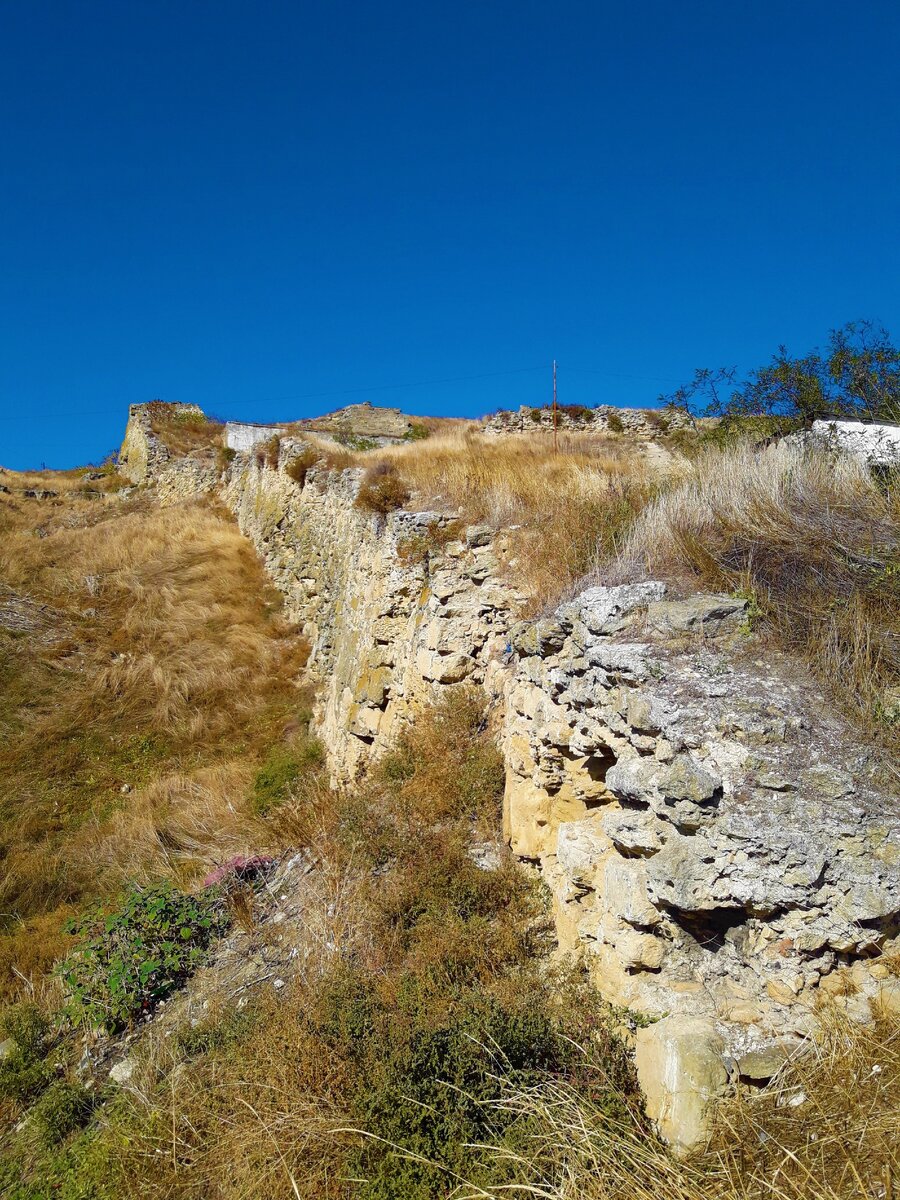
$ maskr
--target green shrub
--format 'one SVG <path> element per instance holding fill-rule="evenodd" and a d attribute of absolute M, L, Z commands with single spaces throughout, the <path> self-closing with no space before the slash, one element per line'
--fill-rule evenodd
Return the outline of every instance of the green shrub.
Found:
<path fill-rule="evenodd" d="M 236 452 L 234 448 L 222 445 L 218 447 L 216 453 L 217 467 L 220 472 L 225 470 L 233 461 L 236 456 Z"/>
<path fill-rule="evenodd" d="M 422 440 L 426 439 L 430 436 L 428 428 L 424 424 L 418 423 L 411 423 L 410 427 L 403 436 L 403 440 L 410 441 Z"/>
<path fill-rule="evenodd" d="M 119 1031 L 183 984 L 193 971 L 204 962 L 210 942 L 226 930 L 229 916 L 221 893 L 213 888 L 196 895 L 187 894 L 164 882 L 144 889 L 135 886 L 125 893 L 117 910 L 109 911 L 97 906 L 69 929 L 79 937 L 80 943 L 58 969 L 67 995 L 65 1012 L 73 1022 L 84 1022 L 111 1032 Z"/>
<path fill-rule="evenodd" d="M 14 1040 L 19 1050 L 28 1057 L 33 1058 L 40 1057 L 44 1055 L 50 1028 L 48 1018 L 34 1003 L 24 1002 L 8 1008 L 3 1016 L 0 1026 L 5 1036 Z"/>
<path fill-rule="evenodd" d="M 571 1073 L 581 1055 L 573 1043 L 563 1036 L 540 1006 L 525 1000 L 507 1006 L 472 991 L 460 997 L 449 1020 L 434 1024 L 429 1017 L 427 1000 L 412 1016 L 411 1027 L 392 1021 L 393 1034 L 370 1043 L 372 1054 L 353 1102 L 359 1124 L 372 1136 L 350 1157 L 352 1175 L 365 1180 L 358 1194 L 366 1200 L 426 1200 L 447 1194 L 460 1177 L 479 1185 L 502 1182 L 479 1148 L 487 1143 L 513 1147 L 527 1135 L 514 1113 L 498 1105 L 507 1088 L 533 1086 L 549 1074 Z"/>
<path fill-rule="evenodd" d="M 0 1095 L 21 1103 L 27 1103 L 40 1093 L 52 1077 L 52 1068 L 45 1060 L 48 1045 L 49 1023 L 46 1017 L 35 1004 L 23 1003 L 12 1007 L 3 1014 L 2 1032 L 16 1043 L 11 1053 L 0 1062 Z"/>
<path fill-rule="evenodd" d="M 86 1123 L 90 1117 L 93 1106 L 93 1096 L 82 1084 L 64 1079 L 52 1082 L 31 1110 L 31 1120 L 42 1142 L 49 1147 L 55 1145 Z"/>
<path fill-rule="evenodd" d="M 377 448 L 379 444 L 375 439 L 352 433 L 339 433 L 335 435 L 335 439 L 340 445 L 349 450 L 355 452 L 366 452 Z"/>
<path fill-rule="evenodd" d="M 321 743 L 314 739 L 309 739 L 298 745 L 279 745 L 271 750 L 254 778 L 252 796 L 253 810 L 264 816 L 287 800 L 293 787 L 306 773 L 319 767 L 324 762 L 324 751 Z"/>
<path fill-rule="evenodd" d="M 607 419 L 607 427 L 609 431 L 616 433 L 622 433 L 624 430 L 624 424 L 622 419 L 617 413 L 613 412 L 608 414 Z"/>

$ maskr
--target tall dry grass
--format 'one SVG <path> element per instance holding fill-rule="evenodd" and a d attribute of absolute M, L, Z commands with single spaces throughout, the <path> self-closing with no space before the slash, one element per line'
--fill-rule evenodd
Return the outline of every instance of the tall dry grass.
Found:
<path fill-rule="evenodd" d="M 614 1119 L 570 1086 L 550 1079 L 528 1089 L 508 1087 L 500 1101 L 531 1131 L 525 1148 L 486 1147 L 484 1151 L 506 1165 L 509 1180 L 498 1188 L 462 1187 L 452 1194 L 459 1200 L 500 1200 L 511 1195 L 545 1200 L 865 1200 L 895 1200 L 900 1170 L 900 1019 L 883 1014 L 872 1027 L 853 1024 L 842 1011 L 823 1011 L 818 1036 L 788 1062 L 771 1084 L 761 1089 L 739 1086 L 732 1097 L 719 1105 L 709 1144 L 686 1161 L 678 1160 L 636 1123 Z"/>
<path fill-rule="evenodd" d="M 540 433 L 504 438 L 486 438 L 472 425 L 462 425 L 424 440 L 360 454 L 320 450 L 333 468 L 362 465 L 372 469 L 389 469 L 413 494 L 412 503 L 421 508 L 433 508 L 458 515 L 465 523 L 483 523 L 510 530 L 514 543 L 512 569 L 516 583 L 531 595 L 534 610 L 557 601 L 572 583 L 592 567 L 599 553 L 608 554 L 617 549 L 631 521 L 661 486 L 686 469 L 684 460 L 660 448 L 597 434 L 561 433 L 557 452 L 551 434 Z"/>
<path fill-rule="evenodd" d="M 758 450 L 745 445 L 696 457 L 690 475 L 678 486 L 656 497 L 635 521 L 615 561 L 600 568 L 598 579 L 660 576 L 681 582 L 689 589 L 738 590 L 751 597 L 762 628 L 770 629 L 789 650 L 802 654 L 844 707 L 875 723 L 889 690 L 900 682 L 900 491 L 894 486 L 879 484 L 862 464 L 847 456 L 836 457 L 783 442 Z"/>
<path fill-rule="evenodd" d="M 0 593 L 16 599 L 16 628 L 0 627 L 0 832 L 4 868 L 0 882 L 0 994 L 36 978 L 63 947 L 61 927 L 73 908 L 119 884 L 126 873 L 201 871 L 215 856 L 251 847 L 256 831 L 247 796 L 247 775 L 296 710 L 309 702 L 296 690 L 307 648 L 280 616 L 280 598 L 267 583 L 255 554 L 226 515 L 200 503 L 160 511 L 146 498 L 109 505 L 69 498 L 53 505 L 0 499 Z"/>

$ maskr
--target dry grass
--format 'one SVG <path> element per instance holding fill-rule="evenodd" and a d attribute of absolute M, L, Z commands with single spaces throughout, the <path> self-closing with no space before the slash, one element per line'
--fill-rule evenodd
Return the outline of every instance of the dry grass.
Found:
<path fill-rule="evenodd" d="M 224 424 L 201 413 L 186 411 L 161 401 L 153 401 L 146 406 L 153 431 L 174 455 L 201 452 L 211 452 L 221 446 Z"/>
<path fill-rule="evenodd" d="M 246 794 L 252 763 L 279 738 L 286 719 L 307 701 L 296 691 L 307 648 L 280 617 L 280 599 L 265 581 L 260 564 L 229 518 L 206 505 L 192 504 L 160 512 L 146 498 L 109 504 L 71 499 L 57 505 L 0 501 L 0 772 L 4 785 L 0 809 L 4 870 L 0 886 L 0 992 L 11 993 L 49 964 L 63 946 L 60 928 L 74 906 L 117 885 L 126 873 L 201 871 L 212 857 L 248 848 L 256 834 Z"/>
<path fill-rule="evenodd" d="M 78 493 L 87 492 L 115 493 L 127 483 L 111 466 L 77 468 L 66 471 L 12 471 L 0 466 L 0 487 L 7 489 L 14 495 L 16 501 L 28 502 L 27 498 L 20 497 L 20 493 L 29 490 L 41 492 L 53 492 L 68 499 L 78 499 Z M 48 503 L 43 499 L 42 504 Z"/>
<path fill-rule="evenodd" d="M 862 714 L 871 724 L 877 717 L 886 691 L 900 680 L 900 492 L 879 486 L 864 467 L 848 456 L 836 459 L 782 442 L 759 451 L 744 446 L 705 454 L 694 461 L 692 475 L 679 486 L 656 498 L 635 523 L 620 552 L 617 565 L 605 568 L 598 579 L 666 576 L 692 589 L 737 590 L 751 596 L 762 627 L 771 629 L 788 649 L 801 653 L 846 708 Z"/>
<path fill-rule="evenodd" d="M 553 451 L 552 435 L 539 433 L 505 438 L 485 438 L 473 425 L 462 425 L 424 440 L 361 454 L 320 448 L 325 462 L 333 469 L 365 465 L 371 473 L 388 469 L 412 492 L 414 506 L 453 513 L 468 523 L 485 523 L 497 528 L 513 528 L 515 548 L 511 565 L 516 583 L 532 596 L 532 606 L 537 610 L 557 601 L 575 581 L 592 567 L 599 557 L 615 550 L 630 522 L 658 489 L 686 468 L 685 461 L 657 447 L 653 452 L 635 442 L 597 434 L 561 433 L 558 454 Z"/>
<path fill-rule="evenodd" d="M 720 1106 L 709 1147 L 682 1163 L 635 1123 L 613 1119 L 572 1088 L 551 1079 L 530 1089 L 508 1088 L 501 1102 L 530 1127 L 530 1145 L 514 1154 L 498 1146 L 489 1151 L 508 1167 L 508 1182 L 498 1188 L 462 1187 L 454 1196 L 461 1200 L 498 1200 L 506 1196 L 538 1197 L 542 1200 L 860 1200 L 877 1197 L 892 1200 L 900 1174 L 900 1019 L 883 1017 L 871 1028 L 852 1024 L 840 1010 L 823 1012 L 818 1038 L 787 1064 L 772 1083 L 764 1089 L 741 1088 Z"/>

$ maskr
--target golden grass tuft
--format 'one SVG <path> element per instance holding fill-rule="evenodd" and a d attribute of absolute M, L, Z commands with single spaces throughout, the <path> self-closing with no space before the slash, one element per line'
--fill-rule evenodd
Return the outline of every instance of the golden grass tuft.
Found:
<path fill-rule="evenodd" d="M 462 1187 L 453 1195 L 468 1200 L 500 1200 L 508 1195 L 552 1200 L 857 1200 L 863 1197 L 894 1197 L 900 1170 L 900 1019 L 883 1015 L 873 1026 L 854 1025 L 840 1009 L 823 1012 L 818 1035 L 763 1089 L 739 1087 L 731 1099 L 720 1103 L 709 1144 L 686 1161 L 680 1161 L 635 1122 L 614 1119 L 569 1085 L 549 1079 L 525 1090 L 509 1085 L 499 1103 L 514 1113 L 530 1130 L 529 1144 L 515 1153 L 497 1146 L 487 1150 L 507 1166 L 509 1180 L 498 1188 Z"/>

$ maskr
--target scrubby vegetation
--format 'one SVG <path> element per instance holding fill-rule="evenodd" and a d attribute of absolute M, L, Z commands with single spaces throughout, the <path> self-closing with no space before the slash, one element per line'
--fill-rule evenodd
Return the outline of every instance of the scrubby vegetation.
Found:
<path fill-rule="evenodd" d="M 380 463 L 367 471 L 357 495 L 357 506 L 372 512 L 383 515 L 406 504 L 410 497 L 410 491 L 407 485 L 395 472 L 392 463 Z"/>
<path fill-rule="evenodd" d="M 166 881 L 146 888 L 130 887 L 114 907 L 97 905 L 68 927 L 77 943 L 59 969 L 66 996 L 65 1014 L 74 1025 L 82 1023 L 114 1033 L 145 1014 L 184 982 L 204 960 L 211 942 L 227 928 L 228 916 L 222 893 L 212 888 L 198 895 L 185 894 Z"/>
<path fill-rule="evenodd" d="M 462 690 L 422 720 L 356 792 L 318 797 L 316 822 L 308 822 L 309 791 L 301 787 L 272 814 L 275 837 L 304 840 L 320 866 L 328 935 L 319 937 L 316 915 L 310 910 L 304 969 L 282 994 L 263 988 L 244 1010 L 227 1001 L 175 1040 L 149 1038 L 137 1088 L 94 1096 L 70 1076 L 44 1075 L 29 1137 L 18 1142 L 0 1177 L 18 1197 L 247 1197 L 398 1200 L 539 1195 L 555 1200 L 836 1200 L 864 1194 L 896 1176 L 900 1155 L 894 1134 L 900 1091 L 897 1020 L 883 1016 L 869 1029 L 826 1020 L 818 1047 L 788 1063 L 770 1090 L 740 1090 L 723 1110 L 711 1145 L 686 1163 L 673 1158 L 644 1121 L 625 1043 L 626 1021 L 599 1004 L 576 976 L 548 968 L 549 923 L 540 889 L 494 844 L 503 770 L 479 696 Z M 26 1013 L 19 1026 L 36 1062 L 42 1062 L 51 1040 L 46 1023 Z"/>
<path fill-rule="evenodd" d="M 698 369 L 692 380 L 667 397 L 661 396 L 659 401 L 684 407 L 695 406 L 722 418 L 721 434 L 743 436 L 748 428 L 764 436 L 810 426 L 815 419 L 858 419 L 868 421 L 900 421 L 900 351 L 893 344 L 887 330 L 871 321 L 854 321 L 830 333 L 825 350 L 816 348 L 802 356 L 793 356 L 782 345 L 768 363 L 739 378 L 736 368 Z"/>
<path fill-rule="evenodd" d="M 576 969 L 554 957 L 551 919 L 540 884 L 499 845 L 503 769 L 482 695 L 455 687 L 353 789 L 331 789 L 300 682 L 306 649 L 229 518 L 212 505 L 192 502 L 160 512 L 146 496 L 86 502 L 73 480 L 51 508 L 11 493 L 0 496 L 0 743 L 2 860 L 0 962 L 5 1050 L 0 1060 L 0 1192 L 17 1200 L 138 1198 L 420 1200 L 538 1196 L 554 1200 L 832 1200 L 891 1195 L 900 1174 L 900 1026 L 886 1011 L 864 1028 L 824 1009 L 820 1042 L 787 1064 L 768 1089 L 738 1088 L 720 1112 L 711 1143 L 686 1163 L 673 1158 L 645 1120 L 628 1052 L 634 1017 L 603 1007 Z M 282 468 L 301 487 L 311 466 L 366 465 L 359 506 L 380 516 L 411 502 L 455 515 L 397 546 L 400 559 L 424 562 L 475 523 L 514 527 L 512 568 L 538 609 L 554 604 L 579 581 L 665 577 L 675 588 L 735 591 L 752 598 L 755 630 L 804 656 L 841 701 L 890 740 L 887 700 L 900 674 L 898 494 L 893 480 L 786 443 L 758 446 L 759 424 L 729 419 L 725 449 L 700 436 L 639 457 L 625 439 L 565 432 L 557 455 L 541 436 L 488 442 L 460 427 L 386 449 L 305 450 Z M 312 880 L 288 975 L 241 994 L 194 978 L 198 966 L 226 968 L 238 928 L 261 958 L 277 953 L 279 926 L 257 926 L 255 901 L 234 864 L 271 866 L 303 851 Z M 120 1090 L 83 1067 L 82 1051 L 138 1026 L 136 1086 Z M 208 989 L 202 1018 L 158 1032 L 153 1010 L 183 987 Z M 183 444 L 214 444 L 218 433 L 198 426 Z M 278 467 L 280 443 L 260 447 L 261 466 Z"/>
<path fill-rule="evenodd" d="M 209 417 L 199 410 L 157 400 L 147 405 L 152 430 L 173 455 L 222 448 L 223 422 Z"/>

